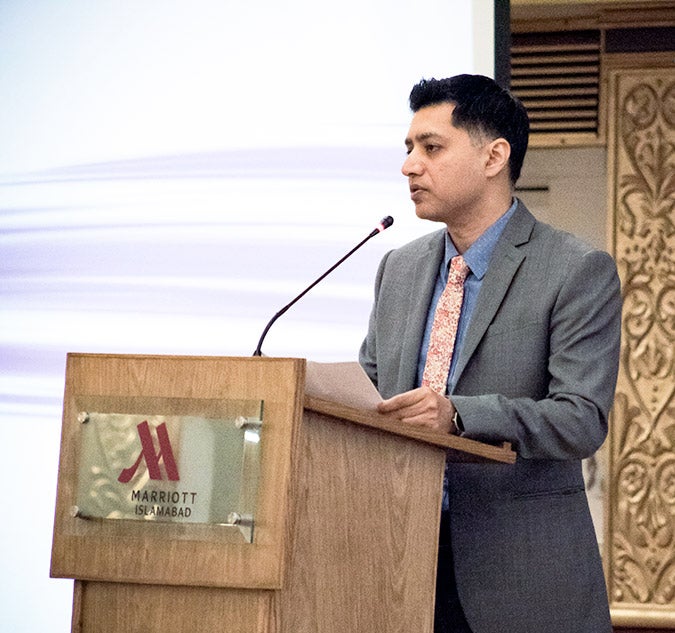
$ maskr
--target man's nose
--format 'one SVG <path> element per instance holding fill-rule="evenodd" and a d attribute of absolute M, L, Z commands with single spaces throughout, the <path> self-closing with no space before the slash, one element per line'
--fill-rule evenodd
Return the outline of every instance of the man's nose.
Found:
<path fill-rule="evenodd" d="M 407 156 L 401 168 L 401 171 L 404 176 L 408 177 L 412 175 L 418 175 L 421 171 L 421 164 L 417 157 L 417 154 L 412 150 Z"/>

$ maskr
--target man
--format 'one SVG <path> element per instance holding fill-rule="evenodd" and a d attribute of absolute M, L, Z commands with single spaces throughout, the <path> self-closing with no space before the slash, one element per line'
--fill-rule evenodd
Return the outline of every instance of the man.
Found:
<path fill-rule="evenodd" d="M 516 465 L 448 463 L 441 518 L 435 618 L 435 633 L 607 633 L 611 630 L 604 576 L 584 488 L 581 460 L 593 454 L 605 439 L 618 368 L 621 298 L 616 268 L 610 255 L 589 248 L 574 237 L 537 221 L 513 194 L 527 146 L 529 123 L 523 105 L 487 77 L 463 75 L 448 79 L 421 81 L 411 92 L 412 123 L 405 142 L 408 155 L 402 167 L 418 217 L 444 223 L 446 227 L 387 254 L 380 265 L 368 333 L 361 348 L 360 362 L 385 399 L 379 410 L 403 421 L 490 443 L 510 442 L 518 455 Z M 448 308 L 443 295 L 449 274 L 453 288 L 460 290 L 459 305 Z M 455 334 L 446 332 L 454 310 L 460 316 Z M 464 269 L 465 281 L 454 278 L 457 261 Z"/>

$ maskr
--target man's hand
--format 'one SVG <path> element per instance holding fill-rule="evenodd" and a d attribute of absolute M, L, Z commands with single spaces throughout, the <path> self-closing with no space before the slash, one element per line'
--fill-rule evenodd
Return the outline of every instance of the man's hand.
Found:
<path fill-rule="evenodd" d="M 389 414 L 408 424 L 426 427 L 446 433 L 458 434 L 458 430 L 452 420 L 455 408 L 451 401 L 437 393 L 428 387 L 425 386 L 400 394 L 382 402 L 378 406 L 378 413 Z"/>

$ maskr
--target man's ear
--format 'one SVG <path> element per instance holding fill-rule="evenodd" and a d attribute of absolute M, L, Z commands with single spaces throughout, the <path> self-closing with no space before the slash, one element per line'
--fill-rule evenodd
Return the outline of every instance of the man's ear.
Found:
<path fill-rule="evenodd" d="M 499 174 L 502 170 L 506 170 L 507 174 L 509 169 L 510 145 L 505 139 L 500 137 L 490 142 L 487 146 L 486 169 L 486 176 L 493 177 Z"/>

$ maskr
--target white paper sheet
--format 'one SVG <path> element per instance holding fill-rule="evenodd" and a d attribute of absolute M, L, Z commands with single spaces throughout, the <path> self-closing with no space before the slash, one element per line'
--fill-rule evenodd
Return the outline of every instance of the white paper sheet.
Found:
<path fill-rule="evenodd" d="M 323 363 L 308 361 L 307 366 L 305 393 L 310 396 L 339 403 L 351 407 L 366 410 L 374 410 L 382 398 L 359 363 L 355 362 Z"/>

